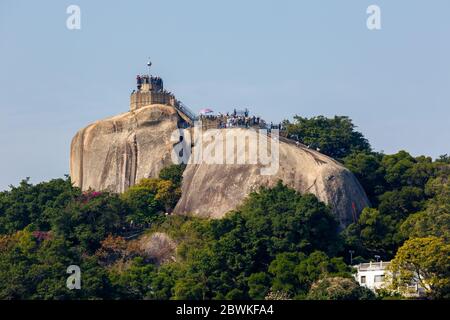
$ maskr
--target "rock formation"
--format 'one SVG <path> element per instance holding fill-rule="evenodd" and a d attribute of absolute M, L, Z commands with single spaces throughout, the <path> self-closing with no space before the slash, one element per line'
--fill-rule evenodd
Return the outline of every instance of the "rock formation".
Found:
<path fill-rule="evenodd" d="M 324 155 L 280 137 L 279 152 L 279 168 L 275 175 L 261 175 L 262 164 L 188 164 L 183 176 L 182 196 L 173 213 L 184 215 L 190 214 L 211 218 L 220 218 L 228 211 L 236 208 L 248 194 L 262 185 L 272 186 L 280 179 L 286 184 L 302 193 L 311 192 L 321 200 L 329 204 L 343 227 L 352 222 L 363 208 L 369 205 L 368 199 L 359 183 L 352 173 L 334 160 Z M 84 190 L 91 188 L 95 190 L 109 190 L 115 192 L 122 192 L 143 178 L 156 177 L 163 167 L 172 164 L 171 155 L 174 144 L 170 137 L 183 121 L 174 107 L 163 105 L 150 105 L 120 115 L 96 122 L 79 131 L 73 139 L 71 147 L 71 177 L 74 184 Z M 238 135 L 245 135 L 247 129 L 224 129 Z M 220 143 L 224 135 L 218 134 L 214 143 Z M 242 150 L 237 149 L 238 154 L 247 152 L 244 145 Z M 198 147 L 194 142 L 194 150 Z"/>
<path fill-rule="evenodd" d="M 232 164 L 228 165 L 214 164 L 188 164 L 183 176 L 182 196 L 175 209 L 175 214 L 189 214 L 211 218 L 221 218 L 227 212 L 237 207 L 250 192 L 255 191 L 261 186 L 273 186 L 280 180 L 301 193 L 313 193 L 322 201 L 330 205 L 333 211 L 337 216 L 341 226 L 345 226 L 353 222 L 364 207 L 368 206 L 369 202 L 363 189 L 353 174 L 339 163 L 333 159 L 286 138 L 279 137 L 279 168 L 275 175 L 261 175 L 261 170 L 264 166 L 257 164 Z M 245 136 L 249 138 L 248 143 L 255 143 L 258 135 L 246 129 L 235 128 L 226 130 L 230 136 L 241 137 Z M 211 134 L 203 133 L 203 145 L 207 141 L 212 141 L 216 144 L 226 146 L 224 130 L 217 130 L 213 139 L 204 136 Z M 249 147 L 242 144 L 237 146 L 237 154 L 248 154 Z M 194 149 L 200 144 L 195 140 Z"/>
<path fill-rule="evenodd" d="M 96 122 L 79 131 L 72 140 L 70 161 L 71 177 L 74 184 L 84 190 L 92 189 L 97 190 L 108 190 L 114 192 L 122 192 L 143 178 L 156 177 L 162 168 L 173 163 L 170 156 L 173 145 L 170 141 L 171 133 L 177 129 L 180 119 L 177 112 L 173 107 L 164 105 L 152 105 Z"/>
<path fill-rule="evenodd" d="M 155 232 L 151 234 L 143 236 L 137 240 L 137 246 L 141 255 L 146 258 L 154 261 L 158 265 L 164 264 L 164 263 L 176 261 L 176 244 L 166 233 L 160 232 Z"/>

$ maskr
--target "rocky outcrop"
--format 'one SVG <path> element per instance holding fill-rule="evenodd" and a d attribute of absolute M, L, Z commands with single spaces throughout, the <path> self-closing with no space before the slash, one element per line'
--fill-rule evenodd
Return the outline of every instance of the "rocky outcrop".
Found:
<path fill-rule="evenodd" d="M 361 186 L 353 174 L 339 163 L 329 157 L 286 139 L 279 138 L 279 168 L 271 175 L 261 175 L 261 170 L 267 167 L 260 164 L 221 164 L 189 163 L 184 173 L 182 191 L 182 196 L 173 212 L 177 215 L 193 215 L 211 218 L 220 218 L 227 212 L 239 206 L 247 195 L 261 186 L 272 186 L 279 180 L 302 193 L 313 193 L 321 200 L 329 204 L 343 226 L 353 222 L 359 212 L 370 204 Z M 74 184 L 82 189 L 107 190 L 114 192 L 122 192 L 143 178 L 156 177 L 162 168 L 173 163 L 171 157 L 174 144 L 171 140 L 171 136 L 178 128 L 182 120 L 173 107 L 162 105 L 151 105 L 126 113 L 96 122 L 79 131 L 73 139 L 71 146 L 71 177 Z M 248 135 L 249 129 L 227 129 L 216 131 L 216 135 L 210 144 L 225 145 L 225 132 L 238 136 Z M 249 151 L 246 146 L 237 146 L 236 153 L 249 155 Z M 199 145 L 198 141 L 194 141 L 194 154 Z M 250 140 L 258 138 L 249 136 Z"/>
<path fill-rule="evenodd" d="M 290 140 L 279 137 L 279 166 L 277 172 L 272 175 L 261 175 L 261 169 L 268 167 L 258 164 L 191 164 L 187 166 L 183 176 L 182 196 L 175 209 L 175 214 L 189 214 L 211 218 L 221 218 L 227 212 L 237 207 L 249 193 L 256 190 L 261 186 L 273 186 L 280 180 L 301 193 L 313 193 L 322 201 L 330 205 L 333 211 L 337 216 L 341 226 L 345 226 L 352 222 L 363 208 L 369 205 L 366 194 L 353 174 L 339 163 L 331 158 L 300 144 L 296 144 Z M 203 134 L 203 149 L 207 148 L 205 141 L 211 141 L 215 144 L 226 145 L 226 137 L 225 130 L 218 130 L 213 139 L 206 137 L 207 133 Z M 247 136 L 249 144 L 258 138 L 256 132 L 250 135 L 248 129 L 226 129 L 230 135 L 238 137 Z M 237 153 L 248 156 L 249 150 L 248 146 L 242 145 L 237 147 Z M 200 145 L 196 139 L 194 149 Z"/>
<path fill-rule="evenodd" d="M 178 128 L 179 116 L 173 107 L 162 105 L 152 105 L 96 122 L 77 132 L 71 143 L 70 171 L 73 183 L 82 189 L 107 190 L 114 192 L 122 192 L 143 178 L 156 177 L 161 169 L 166 166 L 172 164 L 171 155 L 173 144 L 170 140 L 172 132 Z"/>
<path fill-rule="evenodd" d="M 160 232 L 155 232 L 149 235 L 145 235 L 137 241 L 140 254 L 144 257 L 151 260 L 158 265 L 164 264 L 164 263 L 176 261 L 176 244 L 166 233 Z"/>

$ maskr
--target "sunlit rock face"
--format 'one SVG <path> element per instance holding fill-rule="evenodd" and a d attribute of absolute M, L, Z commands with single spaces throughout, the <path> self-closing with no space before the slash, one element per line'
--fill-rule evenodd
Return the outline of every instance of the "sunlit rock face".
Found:
<path fill-rule="evenodd" d="M 78 131 L 72 141 L 70 161 L 71 177 L 74 184 L 84 190 L 92 189 L 97 190 L 108 190 L 114 192 L 123 192 L 129 187 L 138 182 L 143 178 L 156 177 L 162 168 L 171 164 L 171 151 L 174 143 L 170 141 L 172 132 L 178 128 L 179 116 L 173 107 L 162 105 L 151 105 L 131 112 L 124 113 L 110 118 L 98 121 Z"/>
<path fill-rule="evenodd" d="M 354 221 L 363 208 L 370 205 L 366 194 L 353 174 L 336 161 L 318 152 L 279 137 L 279 161 L 277 169 L 273 174 L 264 175 L 261 170 L 265 167 L 260 164 L 219 164 L 189 163 L 183 175 L 182 195 L 173 214 L 192 215 L 210 218 L 221 218 L 229 211 L 238 207 L 249 193 L 256 190 L 261 186 L 272 186 L 280 180 L 301 193 L 312 193 L 329 205 L 343 227 Z M 123 192 L 143 178 L 156 177 L 162 168 L 172 164 L 172 153 L 174 145 L 178 143 L 171 140 L 183 121 L 174 107 L 163 105 L 150 105 L 136 110 L 98 121 L 77 132 L 72 141 L 70 161 L 72 182 L 83 190 L 107 190 L 118 193 Z M 250 140 L 257 138 L 244 129 L 220 129 L 211 143 L 225 144 L 226 131 L 238 136 L 247 135 Z M 245 147 L 237 146 L 236 154 L 249 153 Z M 193 155 L 200 144 L 193 138 Z"/>
<path fill-rule="evenodd" d="M 261 186 L 273 186 L 280 180 L 301 193 L 311 193 L 330 206 L 337 217 L 342 227 L 352 223 L 364 207 L 369 206 L 369 202 L 363 189 L 353 174 L 347 169 L 335 160 L 320 153 L 286 139 L 279 138 L 279 166 L 275 174 L 262 175 L 260 170 L 269 167 L 258 164 L 188 164 L 183 176 L 182 196 L 175 209 L 175 214 L 189 214 L 211 218 L 221 218 L 229 211 L 236 208 L 250 192 L 255 191 Z M 244 129 L 225 129 L 233 132 L 232 136 L 238 136 L 247 135 L 251 140 L 261 139 L 261 135 L 253 134 L 246 134 Z M 214 139 L 203 138 L 203 141 L 212 141 L 221 145 L 226 145 L 226 141 L 219 141 L 227 138 L 226 134 L 218 133 Z M 248 147 L 241 146 L 236 149 L 238 153 L 248 153 Z M 195 140 L 193 154 L 199 144 Z"/>

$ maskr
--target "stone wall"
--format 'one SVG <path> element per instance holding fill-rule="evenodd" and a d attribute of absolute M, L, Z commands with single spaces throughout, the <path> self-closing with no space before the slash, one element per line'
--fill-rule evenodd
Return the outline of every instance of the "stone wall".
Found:
<path fill-rule="evenodd" d="M 172 94 L 165 92 L 138 92 L 131 93 L 130 102 L 130 109 L 131 111 L 150 105 L 155 104 L 175 106 L 176 101 L 174 96 Z"/>

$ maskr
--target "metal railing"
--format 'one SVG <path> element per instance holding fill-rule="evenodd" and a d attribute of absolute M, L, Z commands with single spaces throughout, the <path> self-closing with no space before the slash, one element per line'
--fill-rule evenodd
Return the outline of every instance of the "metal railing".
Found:
<path fill-rule="evenodd" d="M 176 108 L 181 112 L 187 116 L 193 122 L 197 120 L 198 118 L 195 114 L 194 112 L 193 112 L 185 105 L 180 101 L 177 101 L 176 105 L 175 103 L 175 108 Z"/>

